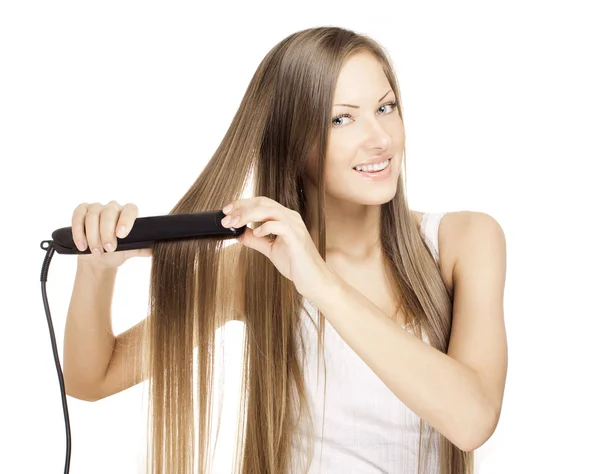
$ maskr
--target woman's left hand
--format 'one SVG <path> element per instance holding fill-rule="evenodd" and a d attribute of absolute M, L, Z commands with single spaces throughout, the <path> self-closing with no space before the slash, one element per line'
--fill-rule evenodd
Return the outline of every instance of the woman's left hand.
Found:
<path fill-rule="evenodd" d="M 252 222 L 265 222 L 255 229 L 247 227 L 242 235 L 236 238 L 244 245 L 258 251 L 270 259 L 279 272 L 294 283 L 298 292 L 309 299 L 314 292 L 318 290 L 322 291 L 324 285 L 333 279 L 333 274 L 328 267 L 316 248 L 303 220 L 298 212 L 292 210 L 267 197 L 261 196 L 253 198 L 237 200 L 224 208 L 223 212 L 227 215 L 221 222 L 224 227 L 237 228 Z M 269 238 L 267 234 L 274 234 L 275 238 Z M 230 222 L 226 222 L 228 218 L 232 218 Z"/>

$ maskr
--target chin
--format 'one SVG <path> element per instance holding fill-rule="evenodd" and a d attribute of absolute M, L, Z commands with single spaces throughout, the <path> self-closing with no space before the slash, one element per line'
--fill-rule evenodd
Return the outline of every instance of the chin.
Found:
<path fill-rule="evenodd" d="M 369 206 L 376 206 L 385 204 L 391 201 L 395 197 L 397 190 L 395 185 L 394 188 L 386 189 L 381 189 L 374 192 L 369 193 L 369 195 L 362 195 L 353 199 L 358 204 Z"/>

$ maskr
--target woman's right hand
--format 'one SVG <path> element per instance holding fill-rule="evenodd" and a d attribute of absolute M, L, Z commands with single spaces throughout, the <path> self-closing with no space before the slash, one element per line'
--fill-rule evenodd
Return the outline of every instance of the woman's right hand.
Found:
<path fill-rule="evenodd" d="M 124 238 L 129 234 L 138 215 L 138 207 L 132 203 L 122 206 L 114 200 L 105 205 L 98 203 L 82 203 L 75 208 L 72 218 L 72 233 L 75 244 L 80 251 L 84 251 L 88 247 L 92 250 L 92 254 L 78 254 L 78 261 L 89 265 L 95 269 L 117 268 L 130 258 L 136 256 L 152 256 L 152 249 L 139 249 L 115 252 L 117 245 L 117 237 Z"/>

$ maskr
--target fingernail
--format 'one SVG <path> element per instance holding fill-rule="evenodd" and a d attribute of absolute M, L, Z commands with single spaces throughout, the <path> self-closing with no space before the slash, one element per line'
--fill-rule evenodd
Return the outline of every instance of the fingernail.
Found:
<path fill-rule="evenodd" d="M 82 241 L 78 241 L 77 240 L 76 245 L 78 249 L 78 250 L 83 251 L 85 250 L 85 247 Z"/>
<path fill-rule="evenodd" d="M 122 226 L 120 226 L 117 232 L 118 237 L 123 238 L 124 238 L 126 229 L 124 225 Z"/>
<path fill-rule="evenodd" d="M 229 225 L 229 224 L 231 220 L 231 216 L 226 216 L 222 221 L 222 225 L 225 226 Z"/>
<path fill-rule="evenodd" d="M 99 256 L 101 253 L 99 249 L 98 248 L 94 248 L 92 251 L 93 254 L 97 256 Z"/>
<path fill-rule="evenodd" d="M 227 213 L 231 211 L 233 206 L 231 205 L 233 204 L 230 204 L 226 206 L 223 210 L 224 213 Z"/>
<path fill-rule="evenodd" d="M 113 247 L 111 243 L 108 243 L 105 245 L 105 249 L 108 251 L 112 251 Z"/>

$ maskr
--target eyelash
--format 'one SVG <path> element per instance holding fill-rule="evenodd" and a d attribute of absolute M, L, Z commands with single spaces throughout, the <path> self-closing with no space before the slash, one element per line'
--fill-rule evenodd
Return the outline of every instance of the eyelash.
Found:
<path fill-rule="evenodd" d="M 341 114 L 332 118 L 332 123 L 333 127 L 336 128 L 340 126 L 342 125 L 337 125 L 333 124 L 333 122 L 337 119 L 345 117 L 350 118 L 351 118 L 351 114 L 345 113 L 346 114 Z M 392 111 L 397 107 L 398 103 L 397 101 L 391 101 L 382 105 L 380 108 L 384 107 L 388 105 L 392 106 Z"/>

